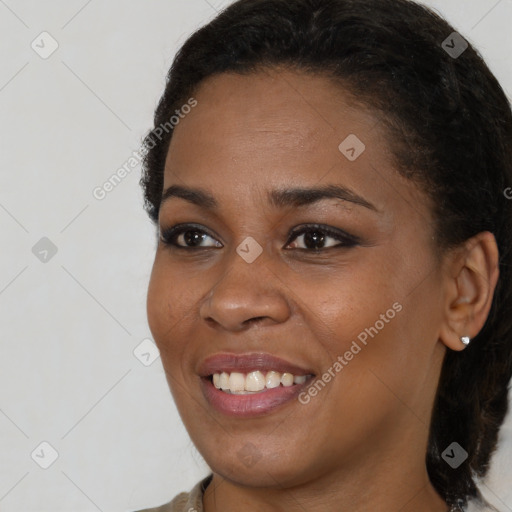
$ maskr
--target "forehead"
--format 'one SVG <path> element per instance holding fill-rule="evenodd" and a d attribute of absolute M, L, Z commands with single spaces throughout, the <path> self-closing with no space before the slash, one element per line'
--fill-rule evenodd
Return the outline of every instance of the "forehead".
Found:
<path fill-rule="evenodd" d="M 328 183 L 338 184 L 356 191 L 381 210 L 385 205 L 403 213 L 413 205 L 421 203 L 428 208 L 428 198 L 414 185 L 396 171 L 385 128 L 374 114 L 339 84 L 326 77 L 286 70 L 265 70 L 245 75 L 227 73 L 213 76 L 203 82 L 194 95 L 198 105 L 181 120 L 174 130 L 165 167 L 163 190 L 174 184 L 200 187 L 209 191 L 234 210 L 244 207 L 244 197 L 263 198 L 266 191 L 293 185 L 310 187 Z M 357 153 L 355 159 L 349 158 L 352 148 Z"/>
<path fill-rule="evenodd" d="M 199 104 L 175 127 L 170 146 L 167 165 L 173 172 L 185 166 L 190 170 L 201 168 L 204 164 L 204 156 L 208 156 L 210 166 L 234 160 L 246 166 L 267 165 L 270 159 L 273 166 L 283 168 L 295 163 L 318 165 L 320 169 L 340 158 L 339 144 L 349 135 L 356 134 L 375 150 L 381 147 L 385 148 L 379 133 L 374 129 L 376 122 L 369 110 L 356 105 L 353 97 L 328 78 L 321 76 L 282 70 L 264 70 L 257 73 L 243 75 L 227 73 L 214 76 L 202 83 L 194 96 Z"/>

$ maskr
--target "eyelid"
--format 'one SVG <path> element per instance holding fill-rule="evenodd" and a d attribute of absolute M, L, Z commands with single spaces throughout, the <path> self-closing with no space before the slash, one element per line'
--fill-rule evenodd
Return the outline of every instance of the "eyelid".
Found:
<path fill-rule="evenodd" d="M 213 233 L 202 225 L 194 223 L 181 223 L 165 228 L 160 228 L 159 238 L 164 244 L 176 249 L 183 249 L 187 250 L 196 249 L 210 249 L 216 247 L 190 247 L 179 245 L 171 241 L 184 232 L 194 229 L 203 233 L 217 241 L 223 246 L 223 245 L 218 236 Z"/>
<path fill-rule="evenodd" d="M 285 245 L 289 245 L 294 239 L 303 234 L 316 229 L 337 240 L 342 243 L 335 246 L 329 247 L 332 248 L 343 246 L 353 246 L 359 244 L 361 241 L 359 237 L 350 234 L 340 229 L 325 225 L 312 223 L 314 224 L 306 224 L 293 228 Z M 320 249 L 322 250 L 326 250 L 330 248 Z M 309 250 L 307 249 L 299 249 L 302 250 Z"/>

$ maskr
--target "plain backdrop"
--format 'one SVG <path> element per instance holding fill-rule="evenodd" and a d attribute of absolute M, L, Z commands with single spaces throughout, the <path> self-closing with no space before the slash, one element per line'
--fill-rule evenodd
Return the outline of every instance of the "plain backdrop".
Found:
<path fill-rule="evenodd" d="M 2 244 L 0 251 L 0 511 L 122 512 L 160 504 L 189 489 L 209 471 L 190 441 L 173 404 L 159 357 L 155 355 L 147 322 L 145 299 L 155 246 L 155 230 L 142 208 L 139 165 L 126 165 L 148 129 L 173 55 L 188 36 L 230 1 L 212 0 L 0 0 L 0 229 Z M 443 0 L 425 2 L 437 9 L 479 49 L 511 97 L 512 0 Z M 482 485 L 482 491 L 501 511 L 512 511 L 511 424 L 509 417 L 489 477 Z M 92 193 L 123 166 L 131 171 L 100 200 Z"/>

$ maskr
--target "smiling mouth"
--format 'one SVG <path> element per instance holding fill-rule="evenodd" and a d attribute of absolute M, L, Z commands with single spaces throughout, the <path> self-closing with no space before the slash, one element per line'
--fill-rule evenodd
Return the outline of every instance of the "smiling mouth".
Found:
<path fill-rule="evenodd" d="M 196 372 L 200 379 L 200 386 L 204 397 L 209 406 L 217 412 L 225 416 L 242 418 L 246 418 L 270 414 L 286 406 L 293 407 L 298 401 L 294 400 L 301 392 L 314 379 L 315 375 L 311 368 L 281 358 L 268 353 L 254 352 L 239 354 L 231 352 L 222 352 L 213 355 L 201 361 L 196 368 Z"/>
<path fill-rule="evenodd" d="M 247 373 L 235 372 L 225 372 L 215 373 L 209 376 L 209 380 L 213 384 L 215 388 L 228 394 L 240 395 L 251 394 L 256 394 L 280 387 L 290 387 L 294 385 L 303 384 L 308 380 L 314 376 L 310 374 L 306 375 L 296 375 L 286 372 L 280 372 L 272 370 L 266 371 L 255 370 Z"/>

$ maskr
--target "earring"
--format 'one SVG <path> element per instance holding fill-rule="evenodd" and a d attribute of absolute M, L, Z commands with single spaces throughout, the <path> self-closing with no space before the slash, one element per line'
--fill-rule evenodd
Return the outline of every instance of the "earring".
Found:
<path fill-rule="evenodd" d="M 470 337 L 466 336 L 462 336 L 460 339 L 462 343 L 466 346 L 468 346 L 470 343 Z"/>

